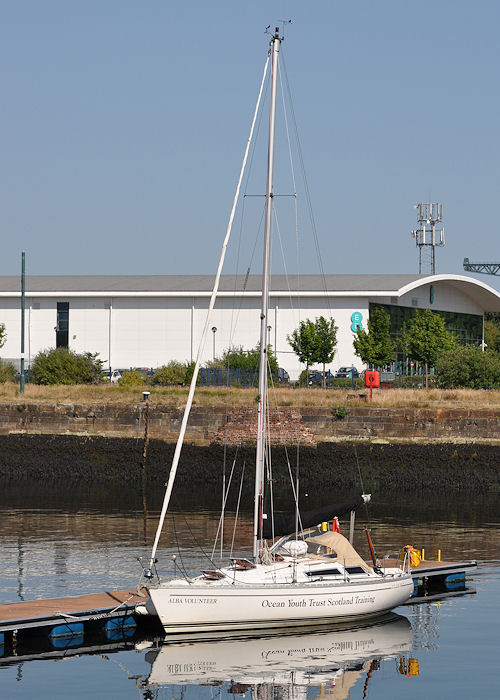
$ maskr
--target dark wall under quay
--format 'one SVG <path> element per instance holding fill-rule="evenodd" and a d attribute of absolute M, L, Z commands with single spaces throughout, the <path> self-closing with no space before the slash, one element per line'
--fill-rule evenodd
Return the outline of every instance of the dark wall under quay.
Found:
<path fill-rule="evenodd" d="M 305 447 L 300 450 L 300 473 L 301 493 L 360 491 L 360 476 L 366 491 L 397 490 L 412 498 L 414 493 L 427 490 L 447 490 L 451 492 L 482 493 L 500 490 L 500 446 L 481 443 L 387 444 L 344 442 L 320 442 L 316 447 Z M 141 488 L 143 472 L 143 439 L 95 436 L 26 434 L 0 435 L 0 482 L 62 482 L 88 484 L 113 484 L 126 489 Z M 183 448 L 176 484 L 180 490 L 211 489 L 221 485 L 224 460 L 224 447 L 214 444 L 205 446 L 186 444 Z M 175 444 L 152 438 L 149 442 L 145 464 L 147 484 L 161 490 L 168 477 Z M 244 479 L 245 487 L 250 489 L 253 478 L 252 466 L 255 459 L 255 447 L 226 448 L 226 474 L 228 474 L 237 451 L 235 480 L 240 478 L 243 461 L 247 464 Z M 287 458 L 282 447 L 272 449 L 273 478 L 277 487 L 288 480 Z M 291 470 L 295 473 L 296 449 L 288 448 Z"/>

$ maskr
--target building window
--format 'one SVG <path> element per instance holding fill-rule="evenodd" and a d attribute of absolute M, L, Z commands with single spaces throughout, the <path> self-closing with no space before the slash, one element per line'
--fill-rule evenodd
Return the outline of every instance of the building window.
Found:
<path fill-rule="evenodd" d="M 56 348 L 63 347 L 68 347 L 69 319 L 69 302 L 57 302 L 57 314 L 56 337 Z"/>
<path fill-rule="evenodd" d="M 462 345 L 480 345 L 482 341 L 482 329 L 483 319 L 481 315 L 455 312 L 439 311 L 433 311 L 444 318 L 446 328 L 456 339 Z M 415 315 L 417 310 L 415 308 L 376 303 L 369 303 L 370 312 L 375 308 L 382 308 L 390 315 L 390 331 L 391 339 L 397 343 L 397 352 L 396 369 L 405 373 L 409 373 L 407 365 L 408 359 L 403 352 L 399 342 L 403 329 Z"/>

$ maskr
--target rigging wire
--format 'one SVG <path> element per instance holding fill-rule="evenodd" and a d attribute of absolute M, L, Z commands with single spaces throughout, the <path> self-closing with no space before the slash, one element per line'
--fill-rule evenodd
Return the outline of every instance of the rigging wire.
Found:
<path fill-rule="evenodd" d="M 293 153 L 291 143 L 286 104 L 285 93 L 282 80 L 284 71 L 286 79 L 286 67 L 284 53 L 282 56 L 283 72 L 280 71 L 280 85 L 285 125 L 287 138 L 288 150 L 288 155 L 290 163 L 292 182 L 293 182 L 294 202 L 295 228 L 296 278 L 297 276 L 297 292 L 301 292 L 300 267 L 300 257 L 299 234 L 298 216 L 297 189 Z M 298 320 L 300 324 L 300 313 L 301 307 L 300 302 L 301 298 L 299 293 L 297 300 L 298 312 Z M 290 90 L 288 92 L 291 103 L 291 95 Z M 287 282 L 290 290 L 289 282 L 287 277 Z"/>
<path fill-rule="evenodd" d="M 297 292 L 300 292 L 299 237 L 298 215 L 297 200 L 297 189 L 293 153 L 291 145 L 290 133 L 287 114 L 287 110 L 281 71 L 280 72 L 280 84 L 283 110 L 287 140 L 288 150 L 288 155 L 290 164 L 293 186 L 295 229 L 295 238 L 297 265 Z M 275 205 L 274 210 L 275 228 L 279 243 L 290 305 L 293 315 L 297 307 L 298 314 L 297 322 L 300 323 L 300 294 L 297 298 L 297 305 L 295 305 L 290 283 L 290 277 L 288 272 L 280 224 L 277 210 Z M 293 494 L 296 517 L 296 533 L 298 530 L 298 525 L 300 521 L 300 516 L 298 499 L 299 477 L 300 449 L 300 435 L 298 435 L 297 442 L 295 485 L 293 480 L 291 467 L 289 459 L 288 451 L 285 444 L 285 452 Z M 299 397 L 298 410 L 300 409 L 300 399 Z M 279 403 L 276 399 L 276 407 Z"/>
<path fill-rule="evenodd" d="M 180 562 L 179 567 L 180 570 L 183 574 L 186 580 L 190 579 L 183 561 L 179 540 L 177 534 L 176 523 L 174 513 L 171 518 L 174 532 L 174 539 L 178 553 L 179 558 Z"/>
<path fill-rule="evenodd" d="M 150 558 L 150 568 L 152 568 L 161 533 L 171 496 L 181 452 L 185 433 L 196 386 L 203 351 L 209 329 L 211 314 L 214 308 L 227 247 L 229 240 L 238 198 L 254 130 L 270 58 L 268 54 L 263 73 L 260 89 L 247 143 L 234 198 L 230 216 L 223 244 L 218 267 L 200 343 L 184 412 L 173 458 L 159 520 Z"/>
<path fill-rule="evenodd" d="M 234 472 L 237 457 L 238 453 L 238 448 L 237 448 L 230 473 L 229 482 L 225 491 L 223 495 L 223 500 L 221 516 L 220 516 L 218 528 L 216 534 L 211 556 L 214 558 L 217 543 L 223 522 L 224 518 L 225 509 L 230 488 Z M 221 538 L 221 559 L 222 557 L 222 550 L 223 546 L 222 537 Z"/>
<path fill-rule="evenodd" d="M 279 405 L 277 391 L 271 376 L 271 381 L 270 386 L 274 399 L 274 403 L 275 409 L 278 413 L 278 420 L 280 427 L 280 437 L 284 450 L 292 492 L 293 498 L 298 520 L 299 528 L 301 531 L 303 528 L 300 512 L 298 498 L 298 492 L 294 483 L 298 482 L 298 474 L 294 482 L 288 448 L 284 437 L 282 428 L 283 420 L 282 408 Z M 298 468 L 298 455 L 300 440 L 300 430 L 297 439 L 297 470 Z"/>
<path fill-rule="evenodd" d="M 240 218 L 240 223 L 237 247 L 234 287 L 234 298 L 236 298 L 242 240 L 243 236 L 243 224 L 245 216 L 245 205 L 250 177 L 252 172 L 255 155 L 260 132 L 263 120 L 264 110 L 264 104 L 266 100 L 269 89 L 269 82 L 266 82 L 263 99 L 261 99 L 257 122 L 248 164 L 246 171 L 246 176 L 243 188 L 242 204 Z M 265 213 L 265 207 L 263 207 L 261 217 L 255 238 L 249 264 L 246 274 L 239 304 L 237 308 L 236 319 L 234 319 L 234 310 L 236 305 L 233 304 L 230 326 L 230 340 L 229 347 L 233 347 L 233 339 L 242 305 L 243 301 L 243 294 L 246 288 L 258 241 L 262 235 L 262 225 Z"/>
<path fill-rule="evenodd" d="M 208 560 L 215 571 L 222 571 L 222 568 L 217 565 L 213 560 L 207 553 L 195 535 L 193 531 L 185 514 L 183 514 L 183 518 L 186 526 L 191 536 L 192 540 L 196 545 L 202 555 Z M 235 572 L 234 577 L 231 577 L 231 581 L 244 585 L 252 586 L 255 584 L 250 581 L 247 581 L 243 579 L 238 579 Z"/>
<path fill-rule="evenodd" d="M 227 446 L 226 441 L 224 441 L 223 454 L 223 470 L 222 493 L 222 497 L 220 523 L 221 534 L 220 545 L 220 560 L 223 556 L 224 526 L 225 502 L 224 497 L 226 486 L 226 464 Z M 227 420 L 228 412 L 227 406 L 228 402 L 228 393 L 226 390 L 226 409 L 225 416 Z M 215 543 L 214 544 L 214 551 L 215 549 Z M 211 554 L 214 555 L 214 552 Z"/>
<path fill-rule="evenodd" d="M 292 99 L 291 90 L 287 74 L 286 63 L 283 55 L 282 59 L 283 73 L 290 105 L 290 111 L 297 147 L 297 151 L 301 170 L 304 184 L 304 188 L 307 205 L 313 236 L 323 289 L 327 301 L 330 317 L 332 313 L 331 306 L 326 283 L 326 277 L 320 253 L 319 240 L 313 210 L 310 192 L 306 174 L 305 166 L 295 113 Z"/>
<path fill-rule="evenodd" d="M 291 115 L 294 128 L 298 151 L 300 156 L 300 144 L 291 95 L 286 69 L 284 55 L 282 61 L 283 70 L 280 74 L 280 82 L 284 117 L 285 121 L 290 165 L 291 169 L 294 193 L 295 235 L 296 266 L 297 322 L 300 326 L 301 318 L 301 297 L 300 256 L 297 190 L 293 154 L 291 143 L 285 95 L 282 78 L 284 74 L 289 99 Z M 300 432 L 297 437 L 295 467 L 295 483 L 294 483 L 287 453 L 287 459 L 294 497 L 296 519 L 295 528 L 296 534 L 299 529 L 299 523 L 302 530 L 299 506 L 300 447 Z M 286 270 L 286 265 L 280 229 L 277 223 L 277 228 L 283 262 Z M 290 289 L 290 282 L 287 274 L 287 282 L 291 307 L 294 311 L 293 298 Z M 312 216 L 312 207 L 309 199 L 310 216 L 312 228 L 315 234 L 314 220 Z M 302 172 L 306 194 L 308 191 L 304 167 Z M 300 416 L 300 395 L 297 402 L 297 409 Z M 317 253 L 319 260 L 318 246 L 316 246 Z M 324 282 L 323 286 L 326 293 L 326 286 Z"/>
<path fill-rule="evenodd" d="M 353 447 L 355 455 L 360 483 L 362 493 L 364 494 L 365 492 L 362 476 L 358 455 L 356 443 Z M 366 512 L 367 523 L 371 526 L 370 518 L 369 514 L 368 503 L 365 501 L 364 505 Z"/>
<path fill-rule="evenodd" d="M 221 570 L 214 561 L 212 557 L 208 554 L 202 546 L 198 539 L 195 535 L 193 531 L 185 514 L 183 512 L 183 518 L 186 526 L 191 536 L 192 540 L 196 545 L 202 555 L 208 560 L 215 570 Z"/>
<path fill-rule="evenodd" d="M 233 531 L 232 540 L 231 542 L 230 557 L 233 557 L 234 543 L 239 513 L 242 491 L 244 480 L 244 476 L 246 464 L 246 460 L 243 463 L 239 492 L 235 516 Z"/>
<path fill-rule="evenodd" d="M 267 433 L 268 438 L 266 447 L 267 477 L 269 487 L 272 534 L 273 541 L 275 536 L 274 523 L 274 500 L 273 487 L 272 464 L 271 438 L 270 421 L 269 398 L 269 390 L 266 397 L 266 404 L 267 402 L 266 411 Z M 270 375 L 270 384 L 273 385 L 272 375 L 270 373 L 270 367 L 269 358 L 267 355 L 267 364 L 266 371 L 268 371 Z"/>
<path fill-rule="evenodd" d="M 239 303 L 236 307 L 236 316 L 235 320 L 231 319 L 232 328 L 230 334 L 230 347 L 233 347 L 233 340 L 237 325 L 238 325 L 239 317 L 243 304 L 243 297 L 247 287 L 251 268 L 253 264 L 258 242 L 262 236 L 262 229 L 265 213 L 265 205 L 262 209 L 261 215 L 251 254 L 249 268 L 248 266 Z"/>

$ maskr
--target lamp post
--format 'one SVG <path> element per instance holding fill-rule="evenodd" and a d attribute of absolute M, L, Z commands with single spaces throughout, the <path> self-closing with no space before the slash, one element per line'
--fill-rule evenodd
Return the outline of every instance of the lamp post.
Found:
<path fill-rule="evenodd" d="M 216 355 L 216 337 L 217 327 L 213 326 L 211 329 L 213 334 L 213 360 L 215 363 Z"/>
<path fill-rule="evenodd" d="M 24 356 L 25 344 L 25 252 L 22 250 L 21 291 L 21 347 L 20 370 L 20 393 L 24 395 L 25 385 L 25 360 Z"/>

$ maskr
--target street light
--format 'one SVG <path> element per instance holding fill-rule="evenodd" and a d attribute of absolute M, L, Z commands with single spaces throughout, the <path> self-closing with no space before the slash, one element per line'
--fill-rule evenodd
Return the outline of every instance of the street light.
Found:
<path fill-rule="evenodd" d="M 211 329 L 213 333 L 213 360 L 215 363 L 216 355 L 216 337 L 217 327 L 213 326 Z"/>

